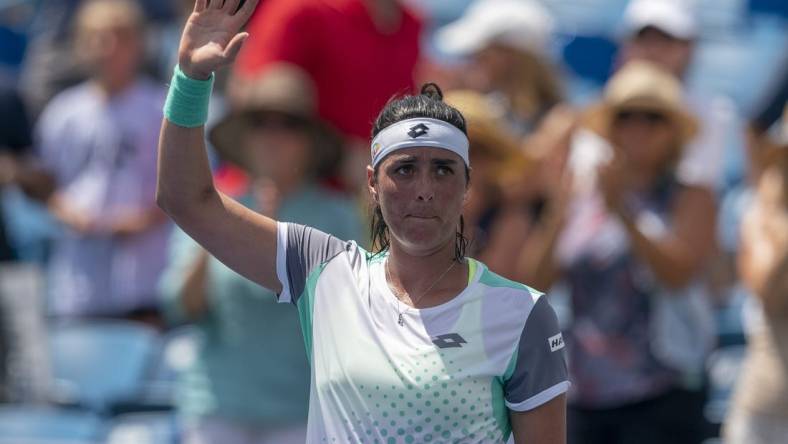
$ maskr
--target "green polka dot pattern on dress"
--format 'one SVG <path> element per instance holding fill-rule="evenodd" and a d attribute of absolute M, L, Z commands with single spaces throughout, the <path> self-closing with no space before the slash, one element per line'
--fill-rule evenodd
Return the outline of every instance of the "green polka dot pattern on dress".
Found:
<path fill-rule="evenodd" d="M 371 443 L 377 442 L 388 443 L 495 443 L 504 442 L 504 435 L 493 414 L 491 386 L 491 379 L 468 376 L 460 364 L 446 358 L 445 353 L 430 352 L 422 355 L 412 364 L 388 362 L 399 378 L 401 385 L 359 385 L 358 389 L 366 403 L 367 412 L 351 411 L 354 424 L 347 424 L 357 439 L 348 439 L 352 442 Z M 373 414 L 379 420 L 371 421 Z"/>

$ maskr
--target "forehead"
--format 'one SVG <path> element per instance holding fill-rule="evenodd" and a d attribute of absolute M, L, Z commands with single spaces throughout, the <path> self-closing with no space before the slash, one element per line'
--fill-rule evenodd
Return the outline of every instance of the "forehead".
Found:
<path fill-rule="evenodd" d="M 457 154 L 447 149 L 432 147 L 410 147 L 394 151 L 384 158 L 381 164 L 392 163 L 402 161 L 430 162 L 436 160 L 457 162 L 455 163 L 464 164 L 463 159 Z"/>

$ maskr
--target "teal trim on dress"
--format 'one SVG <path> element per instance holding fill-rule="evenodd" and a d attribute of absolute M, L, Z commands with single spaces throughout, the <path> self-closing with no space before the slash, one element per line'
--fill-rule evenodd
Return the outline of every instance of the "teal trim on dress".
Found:
<path fill-rule="evenodd" d="M 541 295 L 544 293 L 540 291 L 521 283 L 507 279 L 485 268 L 479 282 L 490 287 L 503 287 L 521 290 L 526 290 L 537 295 Z"/>
<path fill-rule="evenodd" d="M 323 263 L 312 271 L 307 278 L 305 289 L 298 299 L 297 306 L 307 357 L 311 364 L 312 356 L 312 339 L 313 323 L 314 301 L 317 282 L 322 272 L 325 268 L 327 263 Z"/>

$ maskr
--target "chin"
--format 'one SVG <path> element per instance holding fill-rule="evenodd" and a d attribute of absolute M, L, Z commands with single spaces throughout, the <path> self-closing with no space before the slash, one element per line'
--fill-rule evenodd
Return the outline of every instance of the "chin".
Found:
<path fill-rule="evenodd" d="M 397 242 L 403 250 L 414 256 L 425 256 L 433 253 L 445 247 L 454 237 L 448 238 L 445 235 L 446 231 L 441 229 L 434 229 L 430 230 L 409 230 L 396 237 Z"/>

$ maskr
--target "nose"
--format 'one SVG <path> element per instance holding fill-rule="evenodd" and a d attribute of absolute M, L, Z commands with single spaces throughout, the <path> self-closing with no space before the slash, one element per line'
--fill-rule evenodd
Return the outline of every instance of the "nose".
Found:
<path fill-rule="evenodd" d="M 421 176 L 417 186 L 417 200 L 426 202 L 433 200 L 434 196 L 434 189 L 431 178 L 426 174 Z"/>

